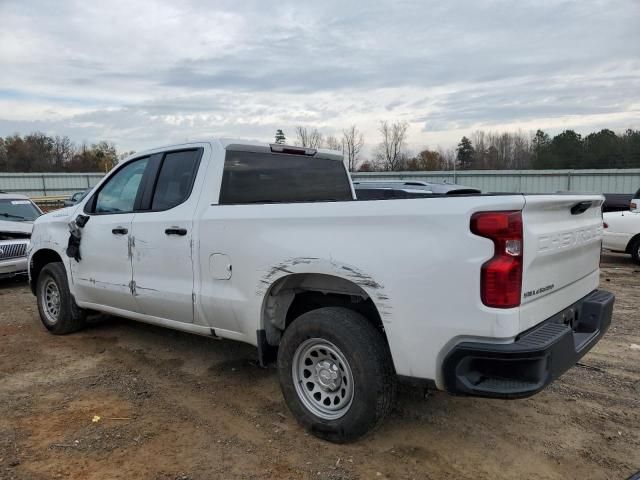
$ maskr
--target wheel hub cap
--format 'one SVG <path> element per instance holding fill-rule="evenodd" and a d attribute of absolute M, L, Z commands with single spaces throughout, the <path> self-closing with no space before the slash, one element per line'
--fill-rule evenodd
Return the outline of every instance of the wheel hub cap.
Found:
<path fill-rule="evenodd" d="M 345 356 L 336 345 L 326 340 L 318 338 L 312 338 L 301 343 L 294 355 L 292 366 L 292 372 L 295 388 L 300 400 L 308 410 L 318 417 L 329 420 L 337 419 L 346 414 L 350 407 L 354 396 L 354 387 L 353 374 Z"/>
<path fill-rule="evenodd" d="M 60 302 L 61 304 L 60 293 L 57 284 L 50 278 L 44 286 L 43 306 L 47 319 L 50 323 L 55 323 L 57 322 L 60 310 Z"/>
<path fill-rule="evenodd" d="M 322 388 L 328 391 L 335 391 L 341 384 L 342 380 L 339 374 L 339 367 L 334 361 L 324 360 L 316 364 L 316 370 L 317 380 L 321 387 Z"/>

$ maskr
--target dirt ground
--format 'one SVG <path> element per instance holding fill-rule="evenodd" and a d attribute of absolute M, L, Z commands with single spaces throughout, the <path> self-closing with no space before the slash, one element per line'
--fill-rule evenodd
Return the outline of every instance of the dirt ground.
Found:
<path fill-rule="evenodd" d="M 200 479 L 223 478 L 350 479 L 354 478 L 433 479 L 625 479 L 640 468 L 640 269 L 625 255 L 604 255 L 601 286 L 617 294 L 613 324 L 607 335 L 578 365 L 543 392 L 528 400 L 508 401 L 452 397 L 439 391 L 428 394 L 407 386 L 401 388 L 397 408 L 379 431 L 352 445 L 332 445 L 305 434 L 289 413 L 280 394 L 275 368 L 261 369 L 256 363 L 256 350 L 243 344 L 209 339 L 112 318 L 72 335 L 58 337 L 48 334 L 40 324 L 34 298 L 23 280 L 0 281 L 0 478 L 5 479 Z"/>

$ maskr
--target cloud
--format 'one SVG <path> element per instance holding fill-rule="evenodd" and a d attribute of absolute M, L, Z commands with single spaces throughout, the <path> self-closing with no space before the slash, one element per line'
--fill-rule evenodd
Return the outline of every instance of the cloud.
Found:
<path fill-rule="evenodd" d="M 613 128 L 640 128 L 640 31 L 636 26 L 640 5 L 636 0 L 613 2 L 587 1 L 391 2 L 326 2 L 311 4 L 286 0 L 279 2 L 182 0 L 90 2 L 67 0 L 57 2 L 5 0 L 0 4 L 3 26 L 0 30 L 0 135 L 36 130 L 69 135 L 78 141 L 112 140 L 127 151 L 211 134 L 271 140 L 277 127 L 292 133 L 298 123 L 317 127 L 331 135 L 354 123 L 363 131 L 370 147 L 378 141 L 377 129 L 380 119 L 409 121 L 411 145 L 453 145 L 461 134 L 477 128 L 535 128 L 588 130 L 598 126 Z"/>

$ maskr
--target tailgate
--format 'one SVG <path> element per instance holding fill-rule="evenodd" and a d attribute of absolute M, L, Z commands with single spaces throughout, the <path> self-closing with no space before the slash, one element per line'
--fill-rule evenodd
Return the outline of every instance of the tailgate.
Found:
<path fill-rule="evenodd" d="M 571 285 L 598 270 L 603 230 L 601 206 L 605 198 L 601 195 L 567 194 L 556 195 L 525 195 L 525 205 L 522 212 L 524 257 L 522 291 L 522 305 L 528 304 Z M 575 300 L 567 298 L 567 305 Z M 584 291 L 582 297 L 590 292 Z"/>

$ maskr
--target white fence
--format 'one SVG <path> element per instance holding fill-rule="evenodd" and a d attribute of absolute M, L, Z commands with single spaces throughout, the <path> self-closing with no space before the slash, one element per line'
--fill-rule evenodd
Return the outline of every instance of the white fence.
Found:
<path fill-rule="evenodd" d="M 358 172 L 352 174 L 354 181 L 363 180 L 394 180 L 440 182 L 454 183 L 480 189 L 485 192 L 512 192 L 535 193 L 550 193 L 564 191 L 598 193 L 615 193 L 634 194 L 640 187 L 640 169 L 595 169 L 591 170 L 478 170 L 456 171 L 386 172 Z"/>
<path fill-rule="evenodd" d="M 486 192 L 508 192 L 549 193 L 563 191 L 609 193 L 623 193 L 632 194 L 640 188 L 640 169 L 601 169 L 597 170 L 507 170 L 445 171 L 352 173 L 354 180 L 386 180 L 393 179 L 455 183 L 480 189 Z M 67 195 L 93 186 L 103 177 L 102 173 L 0 173 L 0 191 L 19 193 L 34 197 Z"/>

